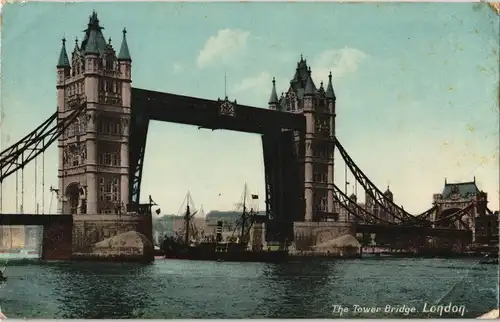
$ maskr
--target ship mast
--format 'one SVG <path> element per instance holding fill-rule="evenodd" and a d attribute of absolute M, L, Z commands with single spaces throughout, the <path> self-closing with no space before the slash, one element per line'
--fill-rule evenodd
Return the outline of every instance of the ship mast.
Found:
<path fill-rule="evenodd" d="M 240 241 L 241 243 L 245 243 L 246 236 L 245 229 L 247 216 L 246 206 L 247 188 L 247 184 L 245 183 L 244 187 L 243 198 L 243 202 L 242 221 L 241 226 Z"/>
<path fill-rule="evenodd" d="M 186 211 L 184 217 L 185 230 L 184 239 L 185 244 L 189 244 L 189 237 L 190 219 L 190 208 L 188 203 L 186 206 Z"/>
<path fill-rule="evenodd" d="M 184 224 L 185 228 L 184 241 L 187 244 L 189 244 L 190 232 L 191 219 L 197 212 L 198 211 L 193 211 L 195 212 L 191 213 L 190 205 L 190 201 L 192 204 L 192 200 L 189 190 L 185 198 L 186 202 L 186 211 L 184 215 Z"/>

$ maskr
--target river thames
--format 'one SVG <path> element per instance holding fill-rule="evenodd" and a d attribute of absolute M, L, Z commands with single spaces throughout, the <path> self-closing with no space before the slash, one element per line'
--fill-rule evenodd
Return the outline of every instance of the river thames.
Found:
<path fill-rule="evenodd" d="M 152 265 L 56 262 L 42 263 L 31 260 L 20 261 L 8 260 L 5 273 L 8 279 L 0 288 L 0 307 L 7 318 L 248 318 L 295 318 L 404 317 L 457 317 L 476 317 L 497 307 L 498 280 L 497 265 L 478 265 L 478 259 L 367 259 L 357 260 L 322 261 L 303 263 L 294 262 L 282 264 L 204 262 L 167 260 L 158 260 Z M 392 313 L 385 308 L 392 308 Z"/>

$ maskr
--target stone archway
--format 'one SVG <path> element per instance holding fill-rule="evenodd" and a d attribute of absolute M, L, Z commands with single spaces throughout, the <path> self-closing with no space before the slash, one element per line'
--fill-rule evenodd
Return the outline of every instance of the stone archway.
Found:
<path fill-rule="evenodd" d="M 80 188 L 78 183 L 77 182 L 73 182 L 67 186 L 65 193 L 65 198 L 66 196 L 70 209 L 70 213 L 73 214 L 77 214 L 78 206 L 79 206 L 80 194 Z"/>

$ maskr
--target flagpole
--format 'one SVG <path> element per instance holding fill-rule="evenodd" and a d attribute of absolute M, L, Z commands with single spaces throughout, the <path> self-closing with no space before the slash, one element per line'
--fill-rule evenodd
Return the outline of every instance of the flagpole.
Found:
<path fill-rule="evenodd" d="M 349 183 L 347 180 L 347 163 L 345 166 L 345 193 L 347 196 L 348 191 L 347 193 L 347 187 Z"/>

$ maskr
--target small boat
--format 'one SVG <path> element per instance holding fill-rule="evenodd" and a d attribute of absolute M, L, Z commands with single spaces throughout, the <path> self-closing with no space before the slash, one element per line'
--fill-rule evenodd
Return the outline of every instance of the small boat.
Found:
<path fill-rule="evenodd" d="M 498 265 L 499 263 L 498 253 L 492 252 L 490 253 L 485 255 L 482 260 L 479 261 L 479 264 L 494 264 Z"/>
<path fill-rule="evenodd" d="M 4 282 L 8 279 L 6 278 L 8 277 L 4 276 L 5 268 L 4 270 L 0 270 L 0 282 Z"/>
<path fill-rule="evenodd" d="M 191 226 L 191 220 L 196 213 L 196 210 L 192 213 L 189 205 L 190 197 L 189 192 L 186 198 L 187 202 L 186 209 L 184 216 L 184 236 L 170 237 L 165 237 L 161 245 L 161 249 L 167 259 L 201 260 L 210 261 L 249 262 L 266 262 L 275 263 L 287 261 L 289 258 L 288 250 L 283 247 L 275 250 L 264 250 L 261 245 L 261 249 L 253 250 L 248 249 L 249 232 L 255 220 L 256 216 L 252 209 L 248 213 L 246 205 L 246 194 L 247 190 L 245 184 L 245 188 L 242 214 L 238 224 L 233 233 L 239 228 L 240 232 L 239 236 L 232 236 L 223 242 L 222 232 L 223 224 L 222 220 L 217 221 L 217 231 L 215 236 L 206 236 L 205 240 L 201 241 L 197 241 L 192 235 L 196 235 L 196 228 Z"/>

